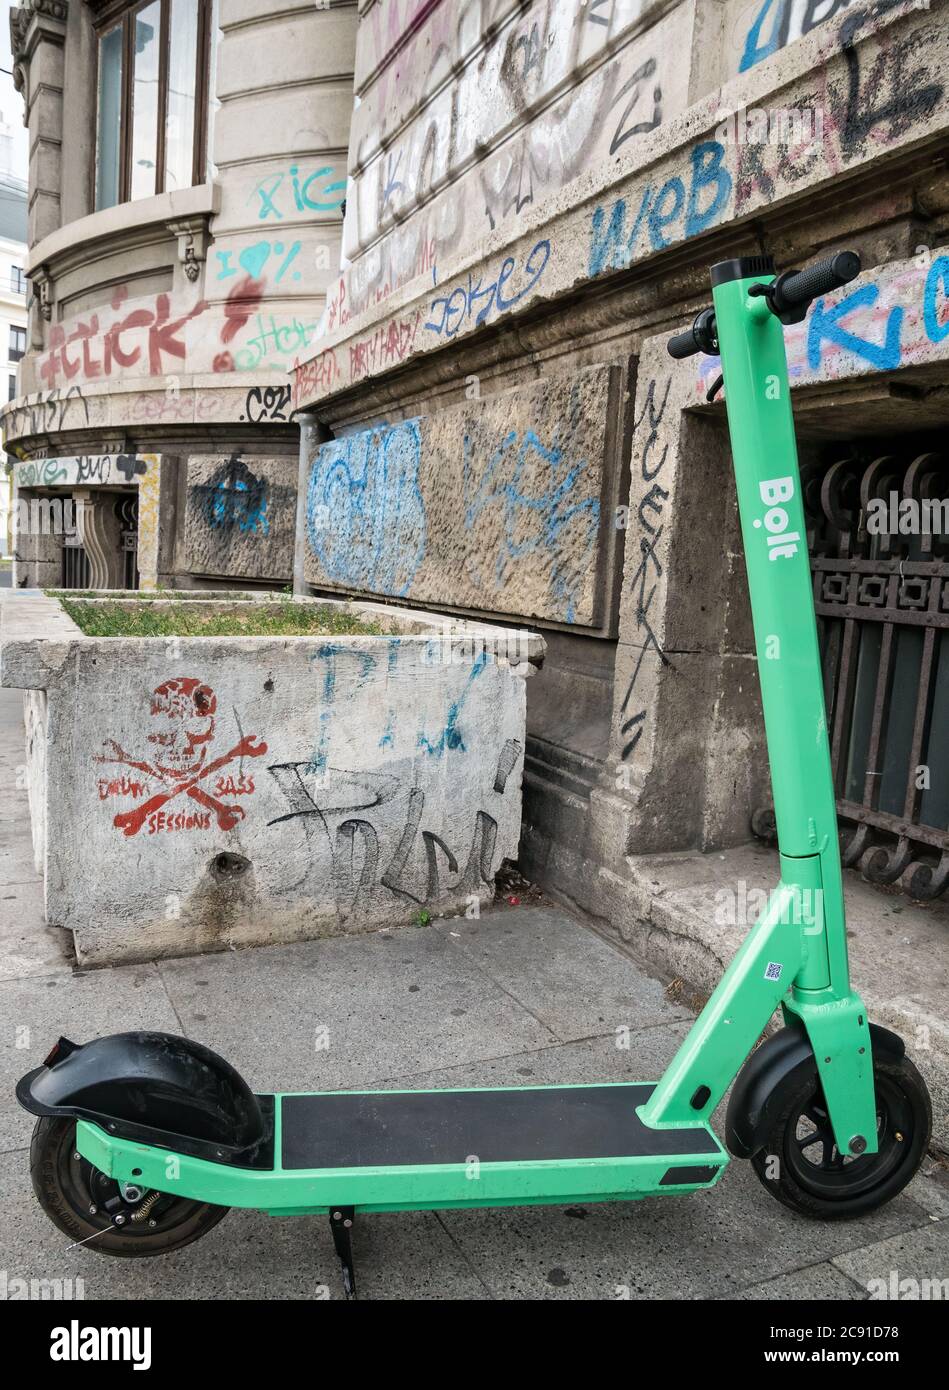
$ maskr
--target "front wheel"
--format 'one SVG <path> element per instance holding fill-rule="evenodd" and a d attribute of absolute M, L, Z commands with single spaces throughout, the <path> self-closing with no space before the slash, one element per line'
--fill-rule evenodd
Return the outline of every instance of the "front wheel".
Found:
<path fill-rule="evenodd" d="M 90 1250 L 125 1257 L 159 1255 L 182 1248 L 205 1234 L 225 1216 L 230 1209 L 117 1182 L 91 1165 L 76 1149 L 76 1120 L 44 1117 L 35 1126 L 30 1153 L 32 1185 L 38 1201 L 52 1222 L 76 1242 L 87 1242 Z"/>
<path fill-rule="evenodd" d="M 842 1155 L 836 1145 L 816 1067 L 803 1077 L 799 1068 L 781 1081 L 769 1107 L 774 1117 L 763 1148 L 750 1160 L 759 1178 L 774 1198 L 801 1214 L 826 1220 L 857 1218 L 881 1207 L 899 1193 L 917 1172 L 930 1141 L 932 1113 L 927 1086 L 913 1063 L 905 1056 L 898 1060 L 884 1055 L 874 1059 L 874 1079 L 876 1096 L 878 1153 L 858 1156 Z"/>

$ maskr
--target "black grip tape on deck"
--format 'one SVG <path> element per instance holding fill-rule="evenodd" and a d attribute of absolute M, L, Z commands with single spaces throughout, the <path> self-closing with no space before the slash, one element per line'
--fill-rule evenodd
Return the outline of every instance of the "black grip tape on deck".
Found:
<path fill-rule="evenodd" d="M 448 1164 L 463 1164 L 473 1155 L 482 1163 L 686 1155 L 722 1152 L 706 1127 L 658 1130 L 647 1128 L 635 1113 L 655 1089 L 651 1084 L 584 1087 L 289 1095 L 282 1098 L 282 1163 L 284 1170 Z"/>

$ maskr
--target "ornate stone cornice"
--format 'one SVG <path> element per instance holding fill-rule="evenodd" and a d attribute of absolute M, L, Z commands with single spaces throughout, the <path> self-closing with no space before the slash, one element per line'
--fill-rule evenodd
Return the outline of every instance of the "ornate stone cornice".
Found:
<path fill-rule="evenodd" d="M 17 91 L 24 91 L 26 77 L 25 67 L 29 62 L 31 52 L 40 32 L 48 39 L 61 44 L 65 41 L 65 27 L 68 16 L 68 0 L 21 0 L 19 6 L 11 8 L 9 14 L 11 49 L 14 62 L 13 77 Z"/>
<path fill-rule="evenodd" d="M 65 25 L 68 15 L 68 0 L 20 0 L 20 5 L 11 7 L 9 15 L 12 51 L 15 59 L 24 56 L 22 52 L 30 24 L 34 16 L 47 19 Z"/>

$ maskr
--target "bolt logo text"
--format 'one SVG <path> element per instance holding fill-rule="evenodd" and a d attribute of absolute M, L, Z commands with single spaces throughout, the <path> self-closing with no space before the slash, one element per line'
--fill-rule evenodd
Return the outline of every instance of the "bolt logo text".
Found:
<path fill-rule="evenodd" d="M 759 484 L 760 499 L 768 508 L 763 519 L 754 519 L 753 526 L 759 530 L 763 525 L 768 534 L 769 559 L 773 561 L 779 558 L 792 558 L 797 552 L 800 535 L 797 531 L 788 531 L 789 519 L 787 511 L 781 504 L 790 501 L 794 494 L 793 478 L 787 477 L 765 481 Z"/>

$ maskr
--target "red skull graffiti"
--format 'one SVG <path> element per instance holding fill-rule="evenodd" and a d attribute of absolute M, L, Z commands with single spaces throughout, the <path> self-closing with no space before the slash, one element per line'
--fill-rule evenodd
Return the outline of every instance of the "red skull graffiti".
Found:
<path fill-rule="evenodd" d="M 243 736 L 228 752 L 208 760 L 214 736 L 217 699 L 211 687 L 192 676 L 169 679 L 154 690 L 149 711 L 153 721 L 147 740 L 155 752 L 150 760 L 132 758 L 115 740 L 107 740 L 105 745 L 113 750 L 112 755 L 98 755 L 96 761 L 101 763 L 118 762 L 144 773 L 164 785 L 165 789 L 132 810 L 115 815 L 113 823 L 128 836 L 136 835 L 149 818 L 173 798 L 184 794 L 215 814 L 219 828 L 230 831 L 246 815 L 241 805 L 227 805 L 204 790 L 200 783 L 206 783 L 208 777 L 236 759 L 259 756 L 267 752 L 267 744 L 258 742 L 255 735 Z"/>
<path fill-rule="evenodd" d="M 162 777 L 178 778 L 198 772 L 206 759 L 208 747 L 213 738 L 217 702 L 213 689 L 193 678 L 172 678 L 155 689 L 151 702 L 152 730 L 146 740 L 154 746 L 153 766 Z"/>

